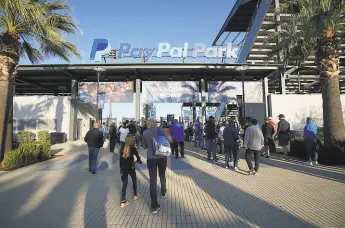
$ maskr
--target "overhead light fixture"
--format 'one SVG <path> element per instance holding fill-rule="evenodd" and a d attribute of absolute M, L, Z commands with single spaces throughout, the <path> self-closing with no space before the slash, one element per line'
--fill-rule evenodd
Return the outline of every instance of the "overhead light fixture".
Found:
<path fill-rule="evenodd" d="M 148 76 L 148 80 L 151 80 L 151 76 Z"/>
<path fill-rule="evenodd" d="M 83 78 L 83 81 L 87 81 L 87 77 L 85 75 Z"/>
<path fill-rule="evenodd" d="M 172 76 L 169 76 L 169 80 L 172 80 Z"/>
<path fill-rule="evenodd" d="M 126 80 L 128 81 L 129 80 L 129 76 L 126 76 Z"/>
<path fill-rule="evenodd" d="M 212 80 L 214 81 L 215 80 L 215 76 L 212 76 Z"/>
<path fill-rule="evenodd" d="M 191 76 L 190 79 L 193 80 L 194 80 L 194 76 Z"/>
<path fill-rule="evenodd" d="M 105 76 L 104 79 L 106 81 L 108 81 L 108 76 Z"/>
<path fill-rule="evenodd" d="M 233 76 L 232 79 L 234 82 L 236 80 L 236 76 Z"/>

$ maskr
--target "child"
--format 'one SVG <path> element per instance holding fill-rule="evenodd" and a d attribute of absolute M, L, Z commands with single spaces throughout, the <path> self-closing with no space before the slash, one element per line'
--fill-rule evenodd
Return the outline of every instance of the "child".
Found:
<path fill-rule="evenodd" d="M 123 183 L 122 190 L 122 195 L 121 208 L 127 207 L 128 203 L 126 200 L 126 192 L 128 181 L 128 175 L 130 175 L 132 179 L 133 182 L 134 200 L 136 200 L 139 198 L 139 194 L 137 192 L 137 184 L 136 177 L 135 164 L 136 160 L 140 164 L 141 164 L 141 160 L 137 150 L 135 146 L 134 145 L 134 136 L 130 134 L 126 136 L 124 145 L 121 147 L 120 154 L 120 169 L 121 179 Z"/>

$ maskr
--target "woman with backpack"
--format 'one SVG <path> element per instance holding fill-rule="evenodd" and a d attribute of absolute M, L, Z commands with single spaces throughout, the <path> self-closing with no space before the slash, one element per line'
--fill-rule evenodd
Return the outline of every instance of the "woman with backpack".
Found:
<path fill-rule="evenodd" d="M 135 162 L 141 163 L 141 159 L 135 146 L 134 145 L 134 136 L 132 135 L 127 135 L 125 140 L 125 144 L 121 147 L 120 152 L 120 169 L 121 179 L 123 184 L 122 187 L 122 191 L 121 208 L 127 207 L 128 203 L 126 199 L 126 193 L 128 182 L 128 175 L 130 175 L 133 183 L 134 200 L 137 200 L 140 196 L 138 192 L 137 194 L 137 184 L 135 166 Z"/>
<path fill-rule="evenodd" d="M 157 184 L 157 168 L 159 174 L 161 186 L 161 198 L 166 198 L 167 194 L 166 183 L 166 178 L 165 174 L 167 165 L 167 157 L 161 156 L 156 156 L 155 153 L 153 140 L 159 136 L 163 136 L 168 139 L 171 144 L 172 140 L 171 137 L 168 135 L 166 133 L 161 127 L 157 127 L 156 118 L 150 117 L 147 121 L 147 129 L 143 133 L 143 146 L 147 151 L 147 164 L 149 171 L 150 185 L 150 189 L 151 205 L 152 213 L 156 214 L 160 210 L 160 206 L 157 200 L 157 190 L 156 192 Z"/>

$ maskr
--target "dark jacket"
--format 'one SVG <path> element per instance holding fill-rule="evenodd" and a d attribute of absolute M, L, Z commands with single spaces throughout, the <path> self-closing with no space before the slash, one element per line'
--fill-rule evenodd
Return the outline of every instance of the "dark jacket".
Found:
<path fill-rule="evenodd" d="M 94 129 L 89 130 L 86 135 L 85 134 L 84 140 L 87 144 L 90 147 L 94 147 L 99 148 L 103 147 L 104 141 L 103 133 L 98 129 L 94 128 Z"/>
<path fill-rule="evenodd" d="M 137 158 L 137 162 L 141 163 L 141 159 L 136 148 L 137 147 L 131 146 L 130 149 L 130 153 L 129 157 L 125 158 L 123 158 L 123 155 L 124 145 L 122 145 L 120 151 L 120 167 L 121 169 L 125 169 L 134 168 L 134 156 L 138 157 Z"/>
<path fill-rule="evenodd" d="M 110 138 L 115 139 L 117 138 L 117 130 L 116 126 L 110 126 L 109 131 Z"/>
<path fill-rule="evenodd" d="M 264 125 L 263 123 L 262 130 L 262 131 L 264 138 L 271 139 L 272 139 L 273 134 L 275 133 L 274 131 L 274 127 L 269 123 L 265 123 Z"/>
<path fill-rule="evenodd" d="M 174 141 L 179 142 L 183 142 L 184 140 L 184 133 L 183 126 L 178 122 L 173 123 L 170 127 L 170 134 Z"/>
<path fill-rule="evenodd" d="M 239 140 L 239 135 L 238 130 L 234 127 L 227 126 L 223 131 L 224 145 L 227 146 L 236 146 L 237 144 L 237 140 Z"/>
<path fill-rule="evenodd" d="M 129 133 L 130 134 L 135 135 L 137 130 L 136 131 L 136 126 L 132 123 L 128 125 Z"/>
<path fill-rule="evenodd" d="M 209 120 L 206 125 L 206 135 L 207 139 L 216 139 L 216 129 L 215 129 L 216 127 L 214 122 L 210 120 Z"/>
<path fill-rule="evenodd" d="M 279 137 L 284 136 L 282 137 L 287 136 L 290 134 L 290 124 L 284 119 L 283 119 L 278 123 L 277 136 Z"/>

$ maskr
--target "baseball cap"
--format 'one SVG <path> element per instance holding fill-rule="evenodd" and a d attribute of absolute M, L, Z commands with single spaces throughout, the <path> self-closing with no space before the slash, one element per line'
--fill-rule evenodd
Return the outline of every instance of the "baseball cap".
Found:
<path fill-rule="evenodd" d="M 279 114 L 278 118 L 285 118 L 285 115 L 283 114 Z"/>

